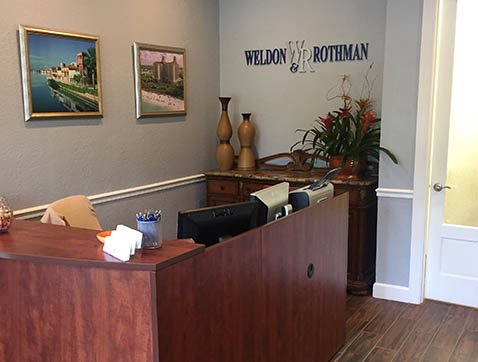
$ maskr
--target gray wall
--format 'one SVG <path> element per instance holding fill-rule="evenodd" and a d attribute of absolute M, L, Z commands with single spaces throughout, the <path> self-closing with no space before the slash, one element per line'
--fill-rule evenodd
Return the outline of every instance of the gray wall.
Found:
<path fill-rule="evenodd" d="M 255 144 L 259 158 L 280 152 L 287 152 L 292 144 L 301 137 L 294 132 L 298 128 L 309 128 L 317 117 L 337 108 L 341 101 L 327 101 L 327 91 L 335 86 L 341 74 L 350 74 L 353 87 L 352 95 L 359 97 L 365 73 L 371 62 L 340 62 L 316 64 L 314 73 L 293 74 L 289 70 L 289 65 L 253 66 L 246 66 L 244 51 L 250 49 L 282 48 L 288 46 L 288 41 L 305 40 L 307 46 L 335 44 L 369 42 L 369 59 L 375 63 L 371 78 L 376 80 L 372 96 L 380 111 L 386 2 L 382 0 L 301 0 L 297 1 L 281 0 L 241 0 L 220 0 L 220 15 L 221 95 L 231 95 L 230 116 L 236 130 L 241 120 L 241 112 L 252 112 L 252 119 L 257 128 Z M 238 151 L 236 133 L 233 137 L 233 143 Z"/>
<path fill-rule="evenodd" d="M 48 203 L 70 194 L 94 195 L 200 173 L 215 166 L 214 151 L 216 144 L 215 129 L 219 115 L 219 3 L 213 0 L 158 1 L 142 0 L 132 2 L 107 0 L 96 2 L 91 1 L 51 0 L 40 1 L 19 0 L 4 6 L 0 15 L 0 55 L 2 86 L 0 90 L 1 109 L 0 118 L 0 194 L 6 197 L 15 210 Z M 19 24 L 99 36 L 104 116 L 100 119 L 72 119 L 23 122 L 21 83 L 17 34 Z M 181 117 L 155 118 L 136 121 L 135 117 L 133 80 L 132 45 L 133 41 L 186 48 L 188 115 Z M 192 186 L 190 190 L 179 189 L 152 196 L 99 206 L 98 210 L 104 227 L 109 228 L 119 223 L 134 224 L 134 213 L 146 206 L 160 208 L 166 213 L 182 208 L 198 206 L 204 199 L 204 187 Z M 173 236 L 175 227 L 175 215 L 168 216 L 167 235 Z M 175 200 L 173 210 L 167 200 Z"/>
<path fill-rule="evenodd" d="M 387 157 L 382 157 L 380 168 L 380 188 L 405 191 L 406 196 L 411 196 L 413 187 L 415 132 L 422 0 L 367 0 L 311 1 L 264 0 L 259 2 L 251 0 L 220 0 L 220 15 L 221 94 L 232 96 L 230 114 L 236 128 L 240 124 L 240 112 L 253 112 L 253 119 L 258 129 L 256 140 L 257 154 L 261 157 L 274 153 L 287 151 L 298 138 L 294 131 L 298 128 L 308 128 L 316 117 L 334 108 L 339 103 L 326 101 L 326 93 L 336 82 L 339 74 L 350 74 L 353 86 L 353 96 L 358 96 L 367 63 L 330 63 L 317 65 L 315 73 L 293 74 L 288 71 L 288 66 L 263 66 L 249 67 L 245 65 L 244 50 L 286 47 L 289 40 L 305 40 L 308 45 L 370 41 L 370 58 L 375 63 L 371 78 L 376 77 L 373 97 L 376 102 L 376 107 L 382 117 L 382 144 L 393 151 L 398 156 L 400 164 L 395 166 Z M 403 286 L 408 286 L 409 270 L 412 199 L 384 197 L 379 199 L 377 267 L 377 282 Z M 237 148 L 237 140 L 234 136 L 233 141 Z"/>
<path fill-rule="evenodd" d="M 386 156 L 381 160 L 380 171 L 380 187 L 404 189 L 413 189 L 413 183 L 415 152 L 415 142 L 418 88 L 422 4 L 422 0 L 387 0 L 387 13 L 385 51 L 385 61 L 383 79 L 382 114 L 382 125 L 381 142 L 396 153 L 399 159 L 399 165 L 394 165 Z"/>
<path fill-rule="evenodd" d="M 2 73 L 0 128 L 0 194 L 5 195 L 15 210 L 48 203 L 66 195 L 79 193 L 91 195 L 192 175 L 214 167 L 215 130 L 219 114 L 218 94 L 233 96 L 229 112 L 236 130 L 242 112 L 251 111 L 257 128 L 256 149 L 259 156 L 286 151 L 298 139 L 294 129 L 310 126 L 315 118 L 340 104 L 326 101 L 326 93 L 336 82 L 340 74 L 350 74 L 354 86 L 352 95 L 358 96 L 368 62 L 318 64 L 315 73 L 291 74 L 287 66 L 245 67 L 244 50 L 287 46 L 288 40 L 305 40 L 308 45 L 360 42 L 370 42 L 369 56 L 375 63 L 372 78 L 376 77 L 373 96 L 382 115 L 382 143 L 396 153 L 401 163 L 397 167 L 383 157 L 380 170 L 380 188 L 412 190 L 420 33 L 422 0 L 361 0 L 237 1 L 219 0 L 151 1 L 121 2 L 109 0 L 93 2 L 19 0 L 4 7 L 0 16 L 0 36 Z M 17 30 L 20 24 L 100 36 L 101 63 L 104 115 L 102 119 L 39 121 L 23 122 Z M 157 118 L 135 121 L 131 46 L 133 41 L 186 48 L 188 115 L 183 117 Z M 407 286 L 408 282 L 411 212 L 411 199 L 380 198 L 379 203 L 377 270 L 377 282 Z M 105 229 L 120 223 L 132 225 L 134 211 L 155 206 L 164 210 L 166 236 L 174 236 L 177 209 L 204 205 L 204 184 L 99 205 L 97 209 Z M 234 134 L 233 143 L 238 151 L 237 139 Z"/>
<path fill-rule="evenodd" d="M 382 144 L 394 151 L 399 159 L 399 166 L 395 165 L 386 158 L 381 158 L 379 178 L 379 188 L 394 189 L 398 191 L 413 191 L 413 184 L 418 87 L 422 8 L 422 0 L 388 0 L 387 7 L 387 14 L 382 106 Z M 411 233 L 412 199 L 391 198 L 385 197 L 379 200 L 377 246 L 377 282 L 392 285 L 408 286 L 409 278 Z"/>

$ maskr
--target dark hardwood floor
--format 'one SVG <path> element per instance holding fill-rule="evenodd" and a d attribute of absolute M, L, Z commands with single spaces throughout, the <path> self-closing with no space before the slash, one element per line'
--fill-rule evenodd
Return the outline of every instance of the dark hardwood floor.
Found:
<path fill-rule="evenodd" d="M 478 362 L 478 309 L 469 308 L 432 301 L 427 301 L 420 305 L 415 305 L 376 299 L 368 296 L 364 297 L 348 296 L 346 320 L 347 331 L 346 344 L 331 361 L 337 362 L 354 361 L 419 361 L 440 362 L 445 361 L 468 362 Z"/>

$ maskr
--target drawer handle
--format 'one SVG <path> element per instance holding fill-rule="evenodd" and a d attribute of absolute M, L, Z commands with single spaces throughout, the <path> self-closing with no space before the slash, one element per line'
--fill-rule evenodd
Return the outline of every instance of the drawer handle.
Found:
<path fill-rule="evenodd" d="M 224 191 L 224 187 L 222 184 L 220 187 L 221 192 L 222 191 Z"/>
<path fill-rule="evenodd" d="M 314 265 L 315 264 L 311 263 L 309 265 L 308 263 L 307 270 L 307 276 L 310 280 L 311 279 L 314 273 Z"/>

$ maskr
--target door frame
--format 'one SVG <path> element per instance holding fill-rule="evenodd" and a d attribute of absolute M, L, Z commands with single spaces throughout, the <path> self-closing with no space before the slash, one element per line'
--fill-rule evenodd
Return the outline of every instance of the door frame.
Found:
<path fill-rule="evenodd" d="M 414 188 L 412 212 L 409 284 L 407 296 L 403 301 L 419 304 L 423 302 L 425 281 L 426 254 L 428 238 L 430 199 L 432 138 L 433 130 L 433 102 L 435 90 L 436 47 L 437 43 L 440 0 L 424 0 L 423 4 L 421 41 L 417 112 L 414 172 Z"/>

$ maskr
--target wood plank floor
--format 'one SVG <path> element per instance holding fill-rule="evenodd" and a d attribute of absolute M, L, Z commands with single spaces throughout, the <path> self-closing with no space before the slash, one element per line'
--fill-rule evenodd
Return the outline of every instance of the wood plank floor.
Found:
<path fill-rule="evenodd" d="M 463 362 L 478 362 L 478 309 L 469 308 L 432 301 L 427 301 L 420 305 L 415 305 L 376 299 L 368 296 L 362 297 L 348 296 L 347 301 L 346 327 L 347 333 L 345 345 L 331 361 L 337 362 L 354 361 L 392 361 L 396 362 L 413 361 L 440 362 L 444 361 Z"/>

